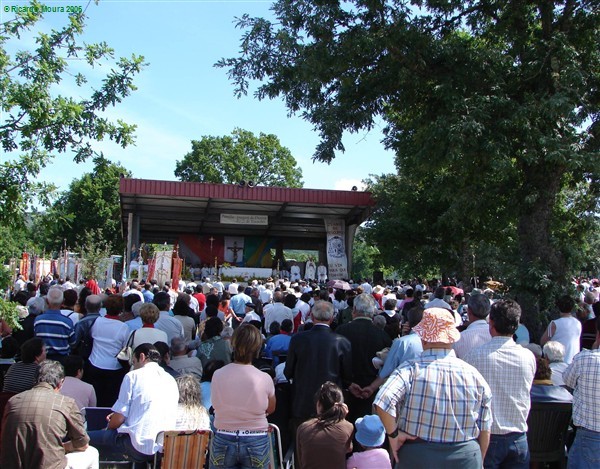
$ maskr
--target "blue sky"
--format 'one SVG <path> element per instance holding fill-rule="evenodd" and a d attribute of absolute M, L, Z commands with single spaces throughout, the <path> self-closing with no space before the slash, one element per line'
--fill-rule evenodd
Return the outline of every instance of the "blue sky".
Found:
<path fill-rule="evenodd" d="M 106 114 L 114 119 L 119 118 L 138 126 L 136 146 L 123 149 L 109 142 L 102 142 L 96 146 L 108 158 L 125 166 L 138 178 L 174 180 L 175 161 L 182 159 L 191 147 L 190 141 L 206 135 L 220 136 L 230 134 L 235 127 L 277 135 L 283 145 L 289 148 L 303 171 L 304 188 L 348 190 L 370 174 L 394 173 L 393 154 L 383 149 L 381 128 L 344 136 L 346 152 L 339 155 L 331 164 L 313 163 L 311 158 L 318 141 L 318 135 L 307 122 L 296 116 L 288 117 L 283 101 L 258 101 L 250 95 L 237 100 L 225 69 L 217 69 L 213 65 L 219 58 L 236 56 L 242 31 L 235 28 L 234 18 L 245 13 L 255 16 L 270 17 L 270 1 L 143 1 L 101 0 L 98 5 L 91 3 L 87 10 L 88 19 L 83 41 L 88 42 L 106 41 L 115 51 L 115 56 L 143 55 L 149 64 L 135 80 L 138 90 Z M 68 155 L 60 155 L 41 173 L 41 179 L 65 189 L 71 180 L 90 170 L 91 163 L 76 165 Z M 60 26 L 67 21 L 66 13 L 47 13 L 43 21 L 33 32 Z M 96 83 L 106 72 L 107 67 L 90 70 L 81 62 L 72 62 L 71 72 L 82 71 Z M 18 44 L 10 44 L 9 48 L 30 48 L 34 46 L 33 34 L 24 36 Z M 47 6 L 87 5 L 88 1 L 43 1 Z M 1 0 L 2 21 L 9 19 L 11 14 L 4 13 L 4 6 L 25 5 L 29 2 Z M 80 91 L 67 79 L 55 91 L 67 94 Z"/>

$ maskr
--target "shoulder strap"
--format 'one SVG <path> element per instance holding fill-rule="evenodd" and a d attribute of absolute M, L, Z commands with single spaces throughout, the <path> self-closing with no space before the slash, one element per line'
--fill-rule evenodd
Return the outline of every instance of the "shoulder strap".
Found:
<path fill-rule="evenodd" d="M 134 330 L 130 336 L 127 342 L 126 346 L 128 347 L 132 347 L 134 339 L 135 334 L 137 330 Z"/>

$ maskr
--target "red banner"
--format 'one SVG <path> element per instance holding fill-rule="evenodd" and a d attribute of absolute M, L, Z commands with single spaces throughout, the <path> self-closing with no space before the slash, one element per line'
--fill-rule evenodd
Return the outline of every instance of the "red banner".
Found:
<path fill-rule="evenodd" d="M 30 268 L 30 261 L 29 254 L 25 252 L 23 252 L 19 270 L 20 270 L 21 275 L 23 275 L 25 281 L 28 281 Z"/>
<path fill-rule="evenodd" d="M 154 256 L 153 258 L 148 260 L 148 270 L 146 278 L 147 282 L 149 282 L 154 278 L 156 266 L 156 259 Z"/>
<path fill-rule="evenodd" d="M 182 269 L 183 259 L 179 258 L 180 257 L 176 257 L 173 259 L 172 282 L 172 287 L 174 290 L 178 290 L 181 273 Z"/>

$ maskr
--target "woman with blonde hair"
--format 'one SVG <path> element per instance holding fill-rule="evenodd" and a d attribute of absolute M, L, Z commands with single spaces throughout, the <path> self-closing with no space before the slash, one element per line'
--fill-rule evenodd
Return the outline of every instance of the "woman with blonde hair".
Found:
<path fill-rule="evenodd" d="M 207 409 L 203 406 L 200 385 L 196 377 L 190 374 L 185 374 L 176 378 L 179 393 L 179 397 L 176 426 L 175 430 L 199 430 L 210 429 L 210 419 Z"/>

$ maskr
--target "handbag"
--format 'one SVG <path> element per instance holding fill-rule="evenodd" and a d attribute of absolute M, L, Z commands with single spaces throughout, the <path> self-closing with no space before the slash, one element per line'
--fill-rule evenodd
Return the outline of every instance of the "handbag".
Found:
<path fill-rule="evenodd" d="M 116 357 L 120 365 L 127 370 L 131 368 L 133 357 L 133 351 L 132 347 L 134 339 L 135 333 L 137 331 L 134 331 L 129 338 L 126 344 L 119 352 Z"/>

